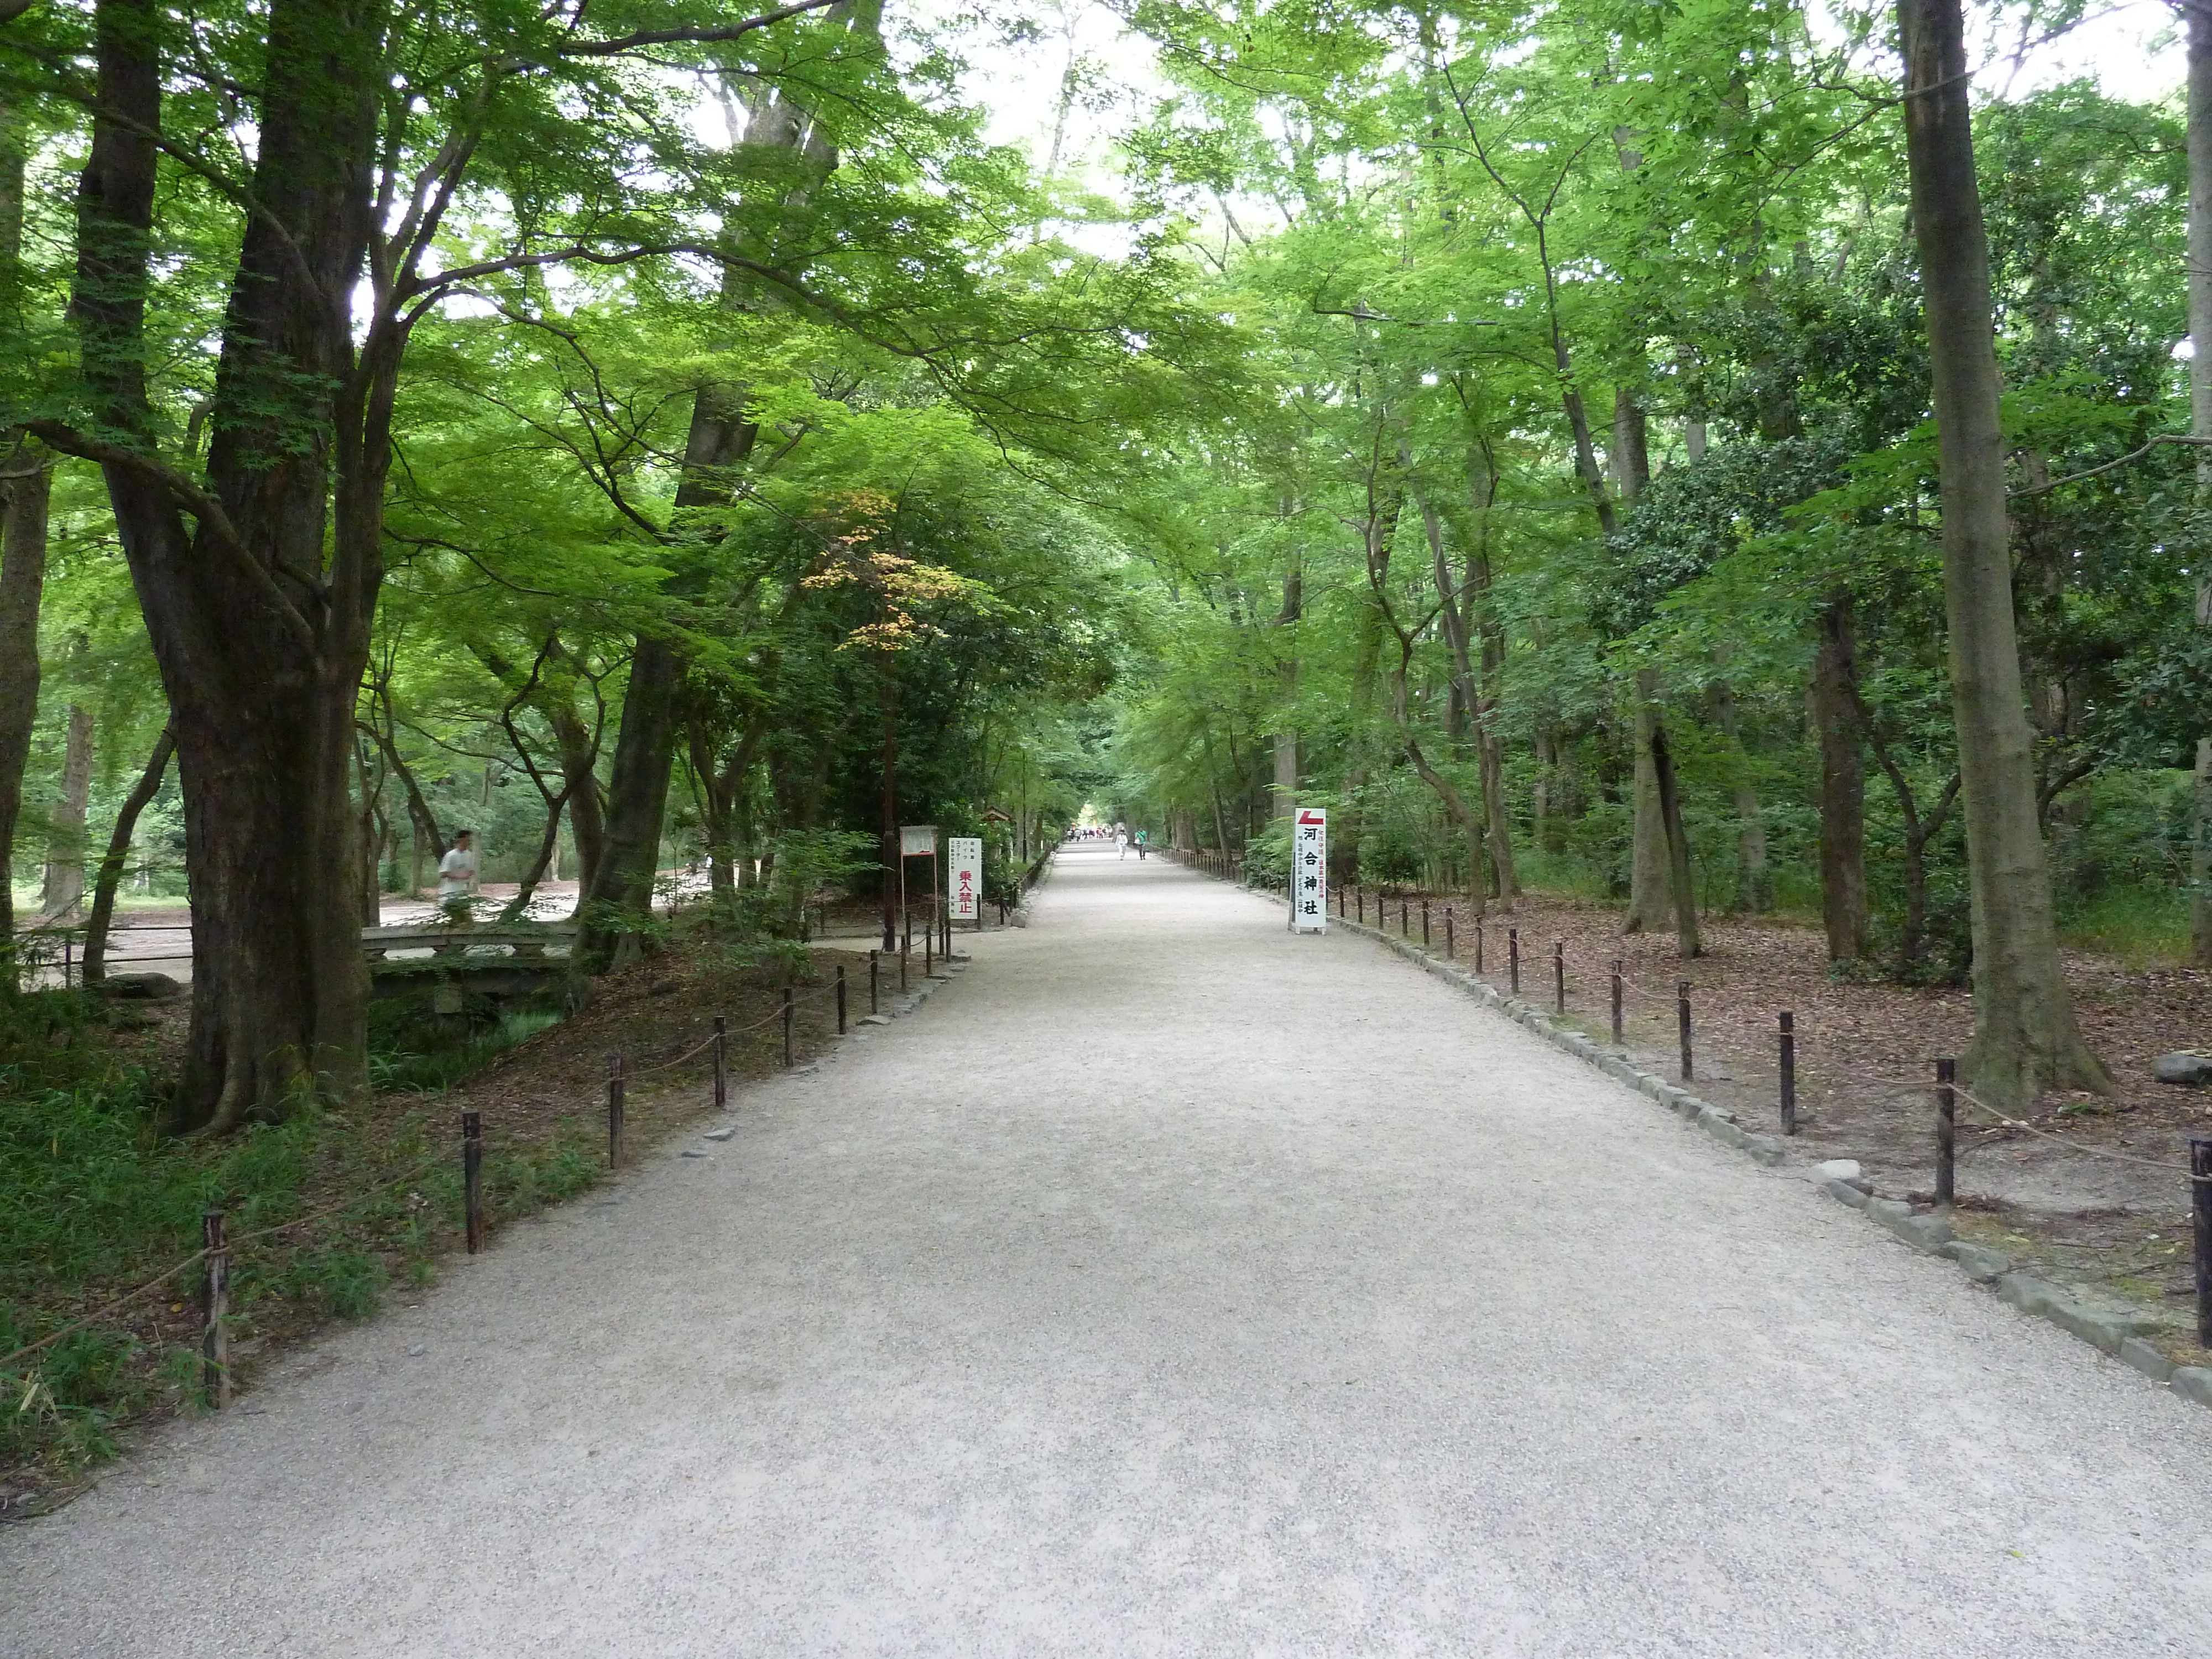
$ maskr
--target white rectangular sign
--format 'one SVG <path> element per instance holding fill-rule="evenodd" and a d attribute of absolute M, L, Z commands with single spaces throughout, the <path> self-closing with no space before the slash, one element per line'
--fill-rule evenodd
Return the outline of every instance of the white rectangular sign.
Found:
<path fill-rule="evenodd" d="M 1327 869 L 1326 813 L 1324 809 L 1301 807 L 1294 811 L 1291 875 L 1291 926 L 1294 931 L 1326 932 L 1328 889 Z"/>
<path fill-rule="evenodd" d="M 955 836 L 947 838 L 947 871 L 946 884 L 950 916 L 955 921 L 974 921 L 980 914 L 982 873 L 982 842 L 980 838 Z"/>
<path fill-rule="evenodd" d="M 935 825 L 909 825 L 901 827 L 901 856 L 932 856 L 937 853 L 937 830 Z"/>

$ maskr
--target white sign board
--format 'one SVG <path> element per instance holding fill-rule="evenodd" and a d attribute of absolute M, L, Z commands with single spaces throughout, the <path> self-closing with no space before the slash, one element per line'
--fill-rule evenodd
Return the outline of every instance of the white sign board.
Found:
<path fill-rule="evenodd" d="M 1326 932 L 1328 892 L 1326 828 L 1326 814 L 1323 809 L 1301 807 L 1294 812 L 1291 876 L 1291 925 L 1294 931 Z"/>
<path fill-rule="evenodd" d="M 933 856 L 938 849 L 936 825 L 909 825 L 901 827 L 901 856 Z"/>
<path fill-rule="evenodd" d="M 979 917 L 982 878 L 982 842 L 980 838 L 955 836 L 948 837 L 946 886 L 950 917 L 955 921 L 972 921 Z"/>

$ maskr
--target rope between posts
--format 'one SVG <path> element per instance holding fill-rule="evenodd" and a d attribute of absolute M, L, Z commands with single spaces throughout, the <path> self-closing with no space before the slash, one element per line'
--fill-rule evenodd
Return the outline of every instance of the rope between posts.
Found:
<path fill-rule="evenodd" d="M 1942 1085 L 1921 1079 L 1879 1077 L 1861 1079 L 1923 1093 L 1948 1085 L 1955 1096 L 2003 1127 L 2039 1137 L 2085 1155 L 2172 1174 L 2184 1174 L 2191 1183 L 2212 1182 L 2212 1176 L 2195 1176 L 2171 1163 L 2133 1156 L 2091 1146 L 2024 1121 L 1989 1104 L 1957 1082 Z M 1624 991 L 1663 1004 L 1677 1004 L 1682 994 L 1679 989 L 1662 991 L 1648 987 L 1624 971 L 1617 975 Z"/>
<path fill-rule="evenodd" d="M 52 1333 L 0 1358 L 2 1367 L 40 1350 L 161 1287 L 207 1256 L 209 1250 L 204 1246 L 152 1279 L 121 1295 Z M 351 1209 L 395 1188 L 412 1182 L 447 1162 L 443 1156 L 422 1164 L 409 1172 L 331 1206 L 236 1236 L 224 1242 L 226 1253 L 246 1244 Z"/>
<path fill-rule="evenodd" d="M 204 1246 L 155 1276 L 33 1342 L 0 1357 L 0 1368 L 9 1367 L 150 1294 L 206 1259 L 210 1251 Z M 248 1231 L 227 1239 L 223 1247 L 227 1255 L 252 1243 L 350 1210 L 399 1187 L 410 1184 L 447 1162 L 442 1154 L 401 1175 L 324 1209 Z M 720 1037 L 744 1035 L 782 1019 L 785 1007 L 781 1003 L 762 1019 L 732 1030 L 712 1032 L 690 1048 L 670 1060 L 644 1067 L 632 1076 L 643 1076 L 676 1066 L 705 1051 Z M 808 1000 L 834 996 L 837 988 L 834 982 L 793 998 L 791 1007 Z"/>
<path fill-rule="evenodd" d="M 1948 1086 L 1957 1098 L 1984 1113 L 2002 1127 L 2051 1141 L 2081 1154 L 2173 1174 L 2183 1174 L 2192 1182 L 2212 1182 L 2212 1176 L 2199 1176 L 2184 1170 L 2173 1164 L 2120 1153 L 2080 1142 L 2019 1119 L 1992 1106 L 1955 1081 L 1946 1084 L 1918 1079 L 1907 1080 L 1889 1077 L 1876 1077 L 1864 1080 L 1923 1093 Z"/>

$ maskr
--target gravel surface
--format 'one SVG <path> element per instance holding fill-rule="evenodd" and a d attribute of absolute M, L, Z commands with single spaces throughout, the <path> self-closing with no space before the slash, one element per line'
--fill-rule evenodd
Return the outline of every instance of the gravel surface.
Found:
<path fill-rule="evenodd" d="M 29 1655 L 2200 1655 L 2212 1649 L 2212 1417 L 1902 1246 L 1796 1178 L 1768 1173 L 1360 939 L 1289 937 L 1279 907 L 1168 864 L 1071 849 L 1041 896 L 1032 927 L 976 940 L 974 963 L 912 1016 L 739 1098 L 732 1139 L 679 1140 L 611 1190 L 509 1233 L 422 1304 L 313 1348 L 224 1419 L 180 1425 L 62 1515 L 0 1533 L 0 1653 Z"/>

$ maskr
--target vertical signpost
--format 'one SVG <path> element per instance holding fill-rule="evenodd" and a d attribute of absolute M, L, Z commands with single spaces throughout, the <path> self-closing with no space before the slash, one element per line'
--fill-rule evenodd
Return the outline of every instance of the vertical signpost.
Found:
<path fill-rule="evenodd" d="M 1324 809 L 1298 808 L 1294 814 L 1291 878 L 1291 927 L 1295 932 L 1325 932 L 1327 914 L 1327 870 L 1326 814 Z"/>
<path fill-rule="evenodd" d="M 977 837 L 951 836 L 946 841 L 946 886 L 951 921 L 970 921 L 979 929 L 981 926 L 981 897 L 982 867 L 982 841 Z"/>
<path fill-rule="evenodd" d="M 931 860 L 929 883 L 925 890 L 933 897 L 937 889 L 936 869 L 938 853 L 938 832 L 935 825 L 907 825 L 900 828 L 899 898 L 902 934 L 910 933 L 908 908 L 906 866 L 909 858 L 926 857 Z M 936 919 L 933 914 L 930 926 L 934 927 Z"/>

